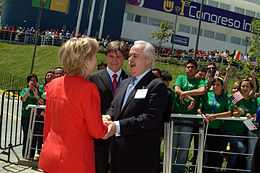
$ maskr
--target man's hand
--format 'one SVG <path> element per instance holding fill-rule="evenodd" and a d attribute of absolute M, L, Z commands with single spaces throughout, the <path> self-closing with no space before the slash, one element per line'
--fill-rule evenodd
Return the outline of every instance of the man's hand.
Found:
<path fill-rule="evenodd" d="M 109 115 L 102 115 L 102 119 L 104 124 L 107 126 L 112 123 L 111 116 Z"/>
<path fill-rule="evenodd" d="M 114 122 L 110 122 L 112 123 L 108 124 L 108 130 L 106 134 L 102 139 L 105 139 L 103 140 L 107 139 L 112 136 L 116 133 L 116 126 Z"/>

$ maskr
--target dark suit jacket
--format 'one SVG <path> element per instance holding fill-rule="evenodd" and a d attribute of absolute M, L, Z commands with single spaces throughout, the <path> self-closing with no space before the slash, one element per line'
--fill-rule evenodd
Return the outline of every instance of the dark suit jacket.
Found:
<path fill-rule="evenodd" d="M 106 69 L 103 69 L 96 72 L 92 75 L 89 78 L 89 80 L 96 84 L 97 87 L 99 91 L 101 100 L 101 114 L 105 114 L 110 106 L 111 103 L 113 99 L 112 88 L 112 82 Z M 122 70 L 121 74 L 119 80 L 120 78 L 119 82 L 127 78 L 129 76 Z"/>
<path fill-rule="evenodd" d="M 133 91 L 129 96 L 127 101 L 123 109 L 121 109 L 125 93 L 131 78 L 125 80 L 118 89 L 115 97 L 107 114 L 111 115 L 114 121 L 119 119 L 120 125 L 120 137 L 114 137 L 112 144 L 112 173 L 159 173 L 160 137 L 163 124 L 163 115 L 166 111 L 168 99 L 167 89 L 164 83 L 159 79 L 154 76 L 152 72 L 148 72 L 138 83 Z M 134 99 L 135 94 L 138 89 L 148 89 L 148 91 L 145 98 L 141 99 Z"/>

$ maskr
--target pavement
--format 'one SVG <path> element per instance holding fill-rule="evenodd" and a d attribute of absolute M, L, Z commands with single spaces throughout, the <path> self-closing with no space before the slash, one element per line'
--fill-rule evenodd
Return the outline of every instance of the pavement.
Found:
<path fill-rule="evenodd" d="M 22 146 L 19 146 L 14 148 L 15 153 L 12 151 L 11 150 L 10 158 L 10 162 L 7 162 L 8 158 L 6 154 L 5 153 L 9 150 L 1 150 L 0 148 L 0 173 L 41 173 L 44 171 L 38 170 L 37 169 L 37 163 L 36 161 L 32 162 L 33 161 L 24 160 L 22 157 Z M 2 144 L 4 140 L 4 135 L 1 135 L 1 139 L 2 143 L 1 142 L 0 146 L 5 146 Z M 0 104 L 1 106 L 2 98 L 2 90 L 0 90 Z M 1 129 L 5 131 L 5 128 L 4 128 L 0 126 Z M 4 121 L 7 119 L 3 118 Z M 9 131 L 7 134 L 10 135 Z M 17 157 L 16 158 L 15 152 L 17 155 Z M 6 114 L 4 111 L 4 115 Z M 31 168 L 34 167 L 34 169 Z M 9 124 L 8 127 L 10 126 Z M 1 130 L 0 132 L 1 134 Z M 6 102 L 5 103 L 6 105 Z"/>
<path fill-rule="evenodd" d="M 20 147 L 15 147 L 14 150 L 16 152 L 19 159 L 19 161 L 16 157 L 14 153 L 14 152 L 11 151 L 10 160 L 11 163 L 8 163 L 7 160 L 7 155 L 3 154 L 3 152 L 4 151 L 0 150 L 0 173 L 41 173 L 44 171 L 37 169 L 37 161 L 32 162 L 32 161 L 22 159 L 22 153 L 21 155 L 22 146 L 18 146 Z"/>

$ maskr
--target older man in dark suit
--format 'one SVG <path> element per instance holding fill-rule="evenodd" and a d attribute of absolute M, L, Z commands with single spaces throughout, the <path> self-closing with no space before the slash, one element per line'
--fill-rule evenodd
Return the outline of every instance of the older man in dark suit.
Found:
<path fill-rule="evenodd" d="M 128 49 L 125 43 L 120 41 L 111 41 L 107 46 L 106 55 L 106 59 L 107 67 L 104 69 L 98 71 L 90 76 L 89 80 L 95 83 L 100 93 L 101 101 L 101 113 L 104 114 L 106 113 L 112 101 L 115 94 L 117 88 L 122 80 L 126 79 L 129 76 L 122 69 L 123 62 L 128 54 Z M 95 151 L 96 169 L 96 173 L 108 173 L 109 165 L 108 163 L 109 159 L 109 148 L 111 140 L 110 139 L 106 140 L 95 140 Z"/>
<path fill-rule="evenodd" d="M 129 65 L 132 77 L 124 80 L 118 89 L 115 97 L 108 111 L 106 116 L 102 117 L 108 119 L 111 117 L 115 134 L 112 144 L 111 155 L 112 153 L 112 166 L 111 173 L 159 173 L 160 140 L 161 132 L 163 125 L 163 115 L 167 108 L 168 99 L 167 88 L 160 78 L 157 78 L 151 71 L 154 59 L 155 52 L 154 48 L 150 43 L 143 41 L 136 41 L 130 50 L 129 55 Z"/>

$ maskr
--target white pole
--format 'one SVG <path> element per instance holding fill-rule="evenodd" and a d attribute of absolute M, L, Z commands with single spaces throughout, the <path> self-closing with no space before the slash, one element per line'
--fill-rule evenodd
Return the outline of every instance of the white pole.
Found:
<path fill-rule="evenodd" d="M 96 0 L 93 0 L 92 3 L 92 5 L 89 18 L 88 30 L 87 35 L 90 36 L 91 32 L 92 23 L 93 19 L 94 12 Z"/>
<path fill-rule="evenodd" d="M 106 8 L 107 4 L 107 0 L 104 0 L 103 10 L 102 15 L 100 26 L 99 34 L 98 38 L 101 39 L 102 38 L 103 28 L 105 16 Z"/>
<path fill-rule="evenodd" d="M 78 36 L 79 35 L 79 31 L 81 22 L 82 14 L 83 10 L 84 0 L 81 0 L 80 7 L 78 15 L 77 23 L 75 36 Z"/>

